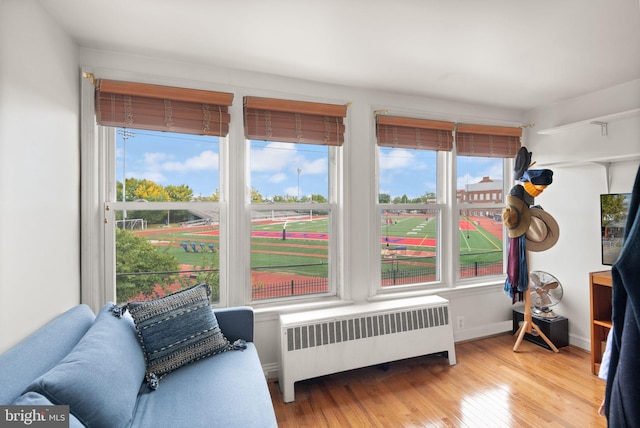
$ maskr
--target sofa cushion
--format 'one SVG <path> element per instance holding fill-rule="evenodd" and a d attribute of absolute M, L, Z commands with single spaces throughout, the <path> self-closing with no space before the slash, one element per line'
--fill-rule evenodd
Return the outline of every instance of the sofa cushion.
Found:
<path fill-rule="evenodd" d="M 109 303 L 100 310 L 93 325 L 68 355 L 49 371 L 31 383 L 26 390 L 36 392 L 44 396 L 53 404 L 66 404 L 70 406 L 70 412 L 85 426 L 110 428 L 129 426 L 136 403 L 137 396 L 144 378 L 145 368 L 144 358 L 136 336 L 135 328 L 131 318 L 117 319 L 111 312 L 114 303 Z"/>
<path fill-rule="evenodd" d="M 26 406 L 49 406 L 54 405 L 47 398 L 35 392 L 27 392 L 16 399 L 11 405 Z M 80 423 L 78 419 L 73 416 L 73 414 L 69 414 L 68 427 L 71 428 L 82 428 L 85 426 Z"/>
<path fill-rule="evenodd" d="M 21 394 L 31 381 L 47 372 L 62 360 L 74 347 L 92 325 L 95 319 L 95 313 L 86 305 L 77 305 L 58 316 L 37 330 L 29 336 L 0 356 L 0 404 L 9 404 Z"/>
<path fill-rule="evenodd" d="M 212 358 L 202 359 L 169 374 L 163 379 L 161 388 L 152 392 L 145 390 L 141 392 L 132 426 L 138 428 L 142 427 L 157 428 L 160 420 L 165 427 L 182 427 L 187 426 L 191 428 L 224 426 L 233 427 L 277 427 L 276 418 L 264 373 L 255 347 L 252 342 L 246 342 L 246 350 L 222 353 Z"/>
<path fill-rule="evenodd" d="M 149 388 L 157 389 L 159 380 L 167 374 L 191 362 L 226 351 L 232 347 L 221 331 L 215 315 L 211 307 L 209 297 L 211 292 L 209 285 L 203 283 L 155 300 L 136 302 L 130 302 L 125 306 L 134 320 L 146 361 L 146 377 Z"/>

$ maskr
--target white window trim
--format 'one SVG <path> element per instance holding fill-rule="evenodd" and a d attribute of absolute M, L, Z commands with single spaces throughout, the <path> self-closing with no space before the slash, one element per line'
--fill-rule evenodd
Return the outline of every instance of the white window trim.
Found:
<path fill-rule="evenodd" d="M 502 281 L 504 275 L 500 274 L 484 276 L 479 278 L 460 278 L 460 262 L 459 253 L 454 253 L 452 257 L 454 261 L 454 266 L 452 272 L 453 276 L 452 281 L 458 286 L 463 286 L 471 284 Z M 452 215 L 453 225 L 459 224 L 460 218 L 460 211 L 466 210 L 491 209 L 502 208 L 504 204 L 498 204 L 489 202 L 479 203 L 456 203 L 454 198 Z M 503 159 L 503 187 L 500 194 L 508 195 L 513 183 L 513 159 Z M 502 240 L 503 244 L 503 265 L 506 270 L 508 234 L 504 227 Z M 453 247 L 458 251 L 460 246 L 460 237 L 457 229 L 452 228 L 452 232 L 455 241 Z"/>
<path fill-rule="evenodd" d="M 468 209 L 477 209 L 503 207 L 487 201 L 477 202 L 477 194 L 467 200 L 457 201 L 457 156 L 455 143 L 452 152 L 440 152 L 437 161 L 438 176 L 437 181 L 438 188 L 437 192 L 438 204 L 428 205 L 422 205 L 406 204 L 407 208 L 428 209 L 440 206 L 441 225 L 439 238 L 442 242 L 438 246 L 439 270 L 439 281 L 425 284 L 418 283 L 409 285 L 383 288 L 381 284 L 381 263 L 378 249 L 372 264 L 373 274 L 369 300 L 374 300 L 390 298 L 400 295 L 418 295 L 444 291 L 451 291 L 472 286 L 495 286 L 498 282 L 503 282 L 504 274 L 493 275 L 476 278 L 459 278 L 460 262 L 459 255 L 460 239 L 458 231 L 461 210 Z M 381 210 L 392 204 L 378 204 L 379 186 L 379 149 L 375 143 L 375 217 L 373 235 L 377 243 L 381 242 L 380 220 L 381 216 Z M 503 159 L 503 187 L 498 195 L 508 195 L 513 183 L 513 159 Z M 503 264 L 506 270 L 507 257 L 506 244 L 508 240 L 507 232 L 503 229 Z M 444 120 L 450 120 L 456 122 L 465 122 L 464 118 L 440 118 Z M 477 122 L 477 118 L 465 121 Z M 509 127 L 515 124 L 502 124 Z M 389 111 L 388 107 L 379 109 Z M 416 111 L 413 115 L 420 115 Z M 400 207 L 405 208 L 405 204 Z"/>
<path fill-rule="evenodd" d="M 113 301 L 115 296 L 108 293 L 105 284 L 105 259 L 104 254 L 105 244 L 103 207 L 101 201 L 105 199 L 106 191 L 103 170 L 100 160 L 102 157 L 100 151 L 105 149 L 98 145 L 98 128 L 95 122 L 94 93 L 94 84 L 89 78 L 81 77 L 81 140 L 80 144 L 81 162 L 81 181 L 80 185 L 81 205 L 81 302 L 87 304 L 95 313 L 108 301 Z"/>
<path fill-rule="evenodd" d="M 244 135 L 242 102 L 234 102 L 230 108 L 231 120 L 229 138 L 220 138 L 220 199 L 222 203 L 218 206 L 221 220 L 227 227 L 220 230 L 220 306 L 237 306 L 251 303 L 263 313 L 298 307 L 320 307 L 338 304 L 351 293 L 344 286 L 345 245 L 344 240 L 344 224 L 345 212 L 343 187 L 347 181 L 344 170 L 344 156 L 341 149 L 330 149 L 330 161 L 336 165 L 330 171 L 330 197 L 332 214 L 331 231 L 334 238 L 330 253 L 333 264 L 331 272 L 332 295 L 311 296 L 290 301 L 251 302 L 251 269 L 248 255 L 250 250 L 250 211 L 255 208 L 250 203 L 249 171 L 246 167 L 248 158 Z M 81 77 L 81 189 L 81 302 L 88 304 L 95 313 L 107 302 L 116 300 L 115 291 L 115 239 L 106 232 L 105 221 L 115 221 L 114 210 L 119 208 L 119 203 L 115 203 L 107 212 L 104 201 L 108 200 L 108 186 L 107 171 L 115 170 L 115 166 L 107 164 L 114 158 L 106 150 L 115 150 L 115 144 L 99 144 L 101 140 L 115 139 L 115 128 L 97 127 L 95 120 L 94 93 L 95 86 L 91 77 Z M 130 73 L 102 69 L 103 77 L 124 80 L 136 80 Z M 85 66 L 82 72 L 90 75 L 96 71 Z M 162 80 L 154 83 L 171 85 L 172 81 Z M 236 92 L 233 97 L 240 100 L 245 94 Z M 137 80 L 145 79 L 138 75 Z"/>
<path fill-rule="evenodd" d="M 95 121 L 95 83 L 88 77 L 81 77 L 81 140 L 80 144 L 81 162 L 81 302 L 89 305 L 95 313 L 106 303 L 116 301 L 115 275 L 115 211 L 119 209 L 130 209 L 135 202 L 104 202 L 115 201 L 116 189 L 108 183 L 115 183 L 115 178 L 109 174 L 115 174 L 115 167 L 112 163 L 115 158 L 115 128 L 98 126 Z M 220 271 L 220 293 L 219 306 L 229 306 L 228 272 L 229 258 L 224 248 L 228 248 L 228 230 L 221 226 L 219 239 L 220 253 L 219 265 Z M 228 137 L 219 137 L 220 165 L 220 197 L 222 201 L 228 193 L 228 172 L 226 168 L 228 153 Z M 185 208 L 192 204 L 202 207 L 202 203 L 149 203 L 158 209 L 178 209 Z M 226 202 L 210 203 L 212 208 L 218 210 L 221 224 L 228 223 L 228 210 Z M 89 74 L 90 70 L 82 70 Z"/>
<path fill-rule="evenodd" d="M 374 299 L 378 296 L 420 292 L 421 291 L 431 292 L 436 289 L 451 288 L 453 284 L 450 278 L 451 253 L 444 248 L 450 248 L 451 236 L 449 224 L 450 212 L 451 201 L 455 202 L 456 193 L 455 186 L 449 186 L 447 181 L 448 173 L 451 169 L 451 152 L 437 151 L 436 162 L 437 175 L 436 180 L 436 204 L 382 204 L 378 202 L 379 193 L 380 163 L 380 153 L 379 146 L 375 144 L 375 190 L 376 206 L 375 221 L 376 229 L 374 234 L 376 245 L 376 258 L 372 263 L 373 275 L 372 273 L 373 282 L 370 292 L 370 298 Z M 388 287 L 383 287 L 381 283 L 381 270 L 380 243 L 382 238 L 381 225 L 382 210 L 395 209 L 393 208 L 427 210 L 436 210 L 438 219 L 437 239 L 439 243 L 436 250 L 436 257 L 439 262 L 436 267 L 436 274 L 437 280 L 429 283 L 418 283 Z M 451 195 L 451 187 L 453 187 L 453 195 Z"/>
<path fill-rule="evenodd" d="M 247 272 L 249 285 L 244 299 L 252 305 L 265 308 L 279 306 L 286 304 L 299 304 L 309 302 L 323 301 L 334 298 L 342 298 L 344 294 L 344 279 L 343 265 L 340 261 L 344 251 L 342 232 L 343 217 L 339 208 L 342 202 L 343 162 L 342 147 L 328 146 L 328 177 L 329 181 L 328 194 L 328 203 L 251 203 L 250 158 L 250 150 L 251 140 L 245 139 L 245 196 L 244 200 L 247 220 L 246 227 L 248 231 L 247 247 L 245 254 L 249 255 L 249 263 Z M 329 226 L 328 254 L 329 270 L 328 278 L 329 290 L 325 293 L 302 296 L 255 300 L 251 300 L 251 267 L 250 263 L 251 239 L 251 210 L 292 210 L 299 209 L 303 210 L 311 208 L 330 211 Z"/>

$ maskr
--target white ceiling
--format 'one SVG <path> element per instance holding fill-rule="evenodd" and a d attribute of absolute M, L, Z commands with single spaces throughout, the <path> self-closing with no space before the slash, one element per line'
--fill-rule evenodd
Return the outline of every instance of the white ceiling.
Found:
<path fill-rule="evenodd" d="M 525 109 L 545 105 L 640 78 L 640 6 L 637 0 L 240 0 L 39 0 L 57 21 L 81 46 L 159 57 L 192 63 L 220 66 L 343 85 Z"/>

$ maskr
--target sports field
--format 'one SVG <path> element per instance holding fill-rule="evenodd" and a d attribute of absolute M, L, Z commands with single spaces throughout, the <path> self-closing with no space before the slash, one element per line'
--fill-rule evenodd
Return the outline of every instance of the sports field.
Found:
<path fill-rule="evenodd" d="M 406 246 L 413 250 L 420 251 L 434 251 L 436 243 L 436 232 L 437 226 L 435 217 L 422 215 L 390 215 L 382 217 L 383 222 L 381 228 L 383 244 L 389 243 L 389 247 L 398 246 Z M 502 250 L 502 224 L 486 217 L 464 217 L 459 222 L 460 248 L 461 254 L 470 253 L 481 253 Z"/>
<path fill-rule="evenodd" d="M 288 294 L 303 294 L 327 291 L 328 283 L 328 240 L 329 228 L 327 216 L 302 216 L 285 220 L 262 220 L 253 222 L 251 232 L 251 261 L 254 298 L 273 297 L 267 290 L 270 286 L 284 288 Z M 380 252 L 382 263 L 383 285 L 428 281 L 435 279 L 436 236 L 437 220 L 433 215 L 421 214 L 391 214 L 382 216 Z M 183 270 L 191 270 L 206 267 L 217 268 L 218 257 L 211 257 L 219 248 L 219 231 L 216 225 L 186 227 L 165 227 L 133 232 L 145 237 L 155 245 L 164 247 L 179 260 Z M 477 263 L 502 263 L 502 224 L 486 217 L 465 217 L 459 223 L 461 265 Z M 304 290 L 292 289 L 291 282 L 306 283 Z M 399 272 L 405 279 L 399 282 Z"/>
<path fill-rule="evenodd" d="M 424 213 L 419 214 L 387 214 L 382 216 L 381 232 L 382 240 L 382 271 L 383 285 L 393 285 L 436 280 L 436 240 L 437 220 L 435 216 Z M 502 224 L 491 218 L 479 216 L 461 218 L 458 229 L 460 246 L 460 254 L 461 276 L 475 276 L 493 273 L 495 269 L 502 273 Z M 491 270 L 487 271 L 487 266 L 492 266 Z"/>

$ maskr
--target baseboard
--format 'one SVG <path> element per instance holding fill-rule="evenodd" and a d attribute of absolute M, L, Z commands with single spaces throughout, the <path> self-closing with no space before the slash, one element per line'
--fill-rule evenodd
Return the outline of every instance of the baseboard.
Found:
<path fill-rule="evenodd" d="M 590 339 L 575 335 L 569 334 L 569 344 L 580 348 L 586 351 L 591 352 L 591 346 Z"/>
<path fill-rule="evenodd" d="M 511 332 L 513 324 L 511 320 L 507 321 L 503 321 L 484 325 L 478 327 L 474 327 L 456 330 L 454 330 L 454 341 L 457 342 L 481 338 L 507 332 Z"/>
<path fill-rule="evenodd" d="M 279 364 L 277 363 L 269 363 L 267 364 L 263 364 L 262 367 L 266 379 L 269 379 L 278 378 L 279 374 Z"/>

